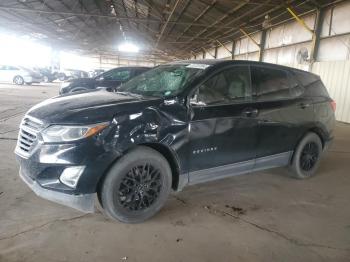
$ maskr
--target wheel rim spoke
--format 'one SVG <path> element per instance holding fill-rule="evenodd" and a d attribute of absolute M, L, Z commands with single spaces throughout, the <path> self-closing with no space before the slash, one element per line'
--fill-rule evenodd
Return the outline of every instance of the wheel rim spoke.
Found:
<path fill-rule="evenodd" d="M 161 173 L 159 169 L 155 168 L 151 163 L 146 162 L 142 164 L 132 167 L 126 174 L 123 178 L 119 188 L 118 200 L 121 205 L 125 208 L 130 211 L 139 211 L 147 208 L 151 206 L 157 199 L 161 191 L 162 179 Z"/>
<path fill-rule="evenodd" d="M 308 142 L 304 147 L 301 153 L 300 160 L 300 164 L 301 168 L 305 171 L 309 171 L 313 169 L 319 157 L 319 153 L 318 146 L 317 144 L 313 142 Z"/>

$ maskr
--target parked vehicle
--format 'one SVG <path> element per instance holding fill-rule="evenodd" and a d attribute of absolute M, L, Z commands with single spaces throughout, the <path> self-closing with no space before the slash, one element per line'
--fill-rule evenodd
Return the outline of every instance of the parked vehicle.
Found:
<path fill-rule="evenodd" d="M 114 93 L 104 91 L 90 92 L 52 98 L 41 103 L 29 110 L 23 119 L 15 152 L 20 166 L 20 177 L 40 196 L 86 212 L 93 212 L 95 192 L 105 211 L 110 217 L 129 223 L 141 222 L 153 216 L 164 204 L 171 190 L 180 190 L 185 186 L 276 167 L 289 167 L 292 176 L 303 180 L 314 175 L 319 165 L 322 154 L 328 147 L 333 138 L 335 102 L 330 98 L 320 78 L 313 74 L 295 69 L 270 64 L 246 61 L 203 60 L 199 61 L 184 61 L 158 66 L 130 80 Z"/>
<path fill-rule="evenodd" d="M 0 66 L 0 82 L 9 83 L 13 83 L 17 85 L 21 85 L 25 84 L 29 85 L 33 83 L 39 83 L 43 81 L 42 75 L 39 74 L 30 69 L 23 67 L 19 66 L 1 65 Z"/>
<path fill-rule="evenodd" d="M 97 88 L 114 89 L 121 85 L 122 83 L 126 82 L 132 78 L 150 69 L 146 67 L 118 67 L 120 68 L 115 68 L 103 73 L 99 75 L 94 78 L 81 78 L 75 79 L 62 83 L 59 93 L 61 94 L 70 93 L 81 91 L 85 91 L 95 89 Z"/>
<path fill-rule="evenodd" d="M 103 69 L 94 69 L 96 70 L 89 71 L 89 77 L 92 78 L 97 76 L 105 72 L 105 70 Z"/>
<path fill-rule="evenodd" d="M 73 79 L 82 78 L 86 78 L 89 76 L 87 72 L 81 70 L 71 69 L 66 69 L 61 71 L 56 74 L 57 80 L 58 78 L 61 82 L 62 81 Z"/>
<path fill-rule="evenodd" d="M 45 68 L 36 68 L 33 70 L 42 75 L 43 80 L 44 81 L 42 82 L 49 83 L 57 79 L 55 75 L 55 74 L 52 73 L 49 69 Z"/>

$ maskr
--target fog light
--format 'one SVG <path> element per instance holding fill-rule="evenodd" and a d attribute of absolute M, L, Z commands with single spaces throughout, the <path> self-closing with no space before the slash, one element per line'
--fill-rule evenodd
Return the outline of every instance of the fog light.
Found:
<path fill-rule="evenodd" d="M 69 167 L 65 168 L 60 177 L 60 181 L 67 186 L 72 188 L 76 188 L 78 181 L 80 177 L 84 170 L 85 166 L 71 166 L 73 167 Z"/>

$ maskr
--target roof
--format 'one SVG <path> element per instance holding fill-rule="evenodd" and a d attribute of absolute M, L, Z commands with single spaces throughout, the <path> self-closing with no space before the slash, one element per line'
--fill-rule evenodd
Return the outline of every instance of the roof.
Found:
<path fill-rule="evenodd" d="M 81 50 L 92 53 L 107 54 L 118 54 L 115 47 L 119 42 L 127 40 L 132 41 L 140 45 L 142 50 L 141 54 L 146 57 L 175 58 L 183 59 L 196 52 L 201 52 L 216 45 L 224 44 L 242 36 L 242 29 L 249 34 L 262 30 L 266 15 L 270 16 L 268 26 L 273 26 L 285 21 L 293 19 L 287 11 L 285 6 L 290 6 L 300 15 L 312 12 L 317 8 L 339 2 L 339 0 L 289 0 L 283 1 L 275 0 L 157 0 L 37 0 L 2 0 L 0 6 L 0 24 L 6 24 L 6 30 L 29 35 L 47 42 L 54 47 Z"/>

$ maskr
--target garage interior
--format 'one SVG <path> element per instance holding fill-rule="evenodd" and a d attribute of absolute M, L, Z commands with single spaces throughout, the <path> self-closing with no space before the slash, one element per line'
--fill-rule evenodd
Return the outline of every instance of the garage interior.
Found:
<path fill-rule="evenodd" d="M 276 169 L 189 187 L 178 193 L 173 193 L 159 214 L 142 224 L 129 225 L 106 219 L 101 213 L 85 214 L 39 198 L 20 180 L 14 154 L 20 121 L 29 108 L 46 99 L 57 95 L 61 81 L 20 86 L 9 83 L 0 83 L 0 261 L 238 261 L 350 261 L 350 125 L 350 1 L 301 0 L 103 0 L 3 0 L 0 4 L 0 64 L 22 64 L 28 66 L 42 66 L 61 69 L 72 68 L 81 70 L 108 69 L 130 65 L 151 67 L 177 60 L 223 59 L 228 60 L 251 60 L 286 65 L 319 74 L 330 95 L 337 102 L 335 140 L 330 150 L 323 158 L 317 176 L 307 180 L 291 180 L 284 169 Z M 118 49 L 122 43 L 130 43 L 138 49 L 134 52 Z M 16 39 L 16 49 L 9 53 L 10 40 Z M 37 47 L 36 53 L 28 49 L 28 41 Z"/>

